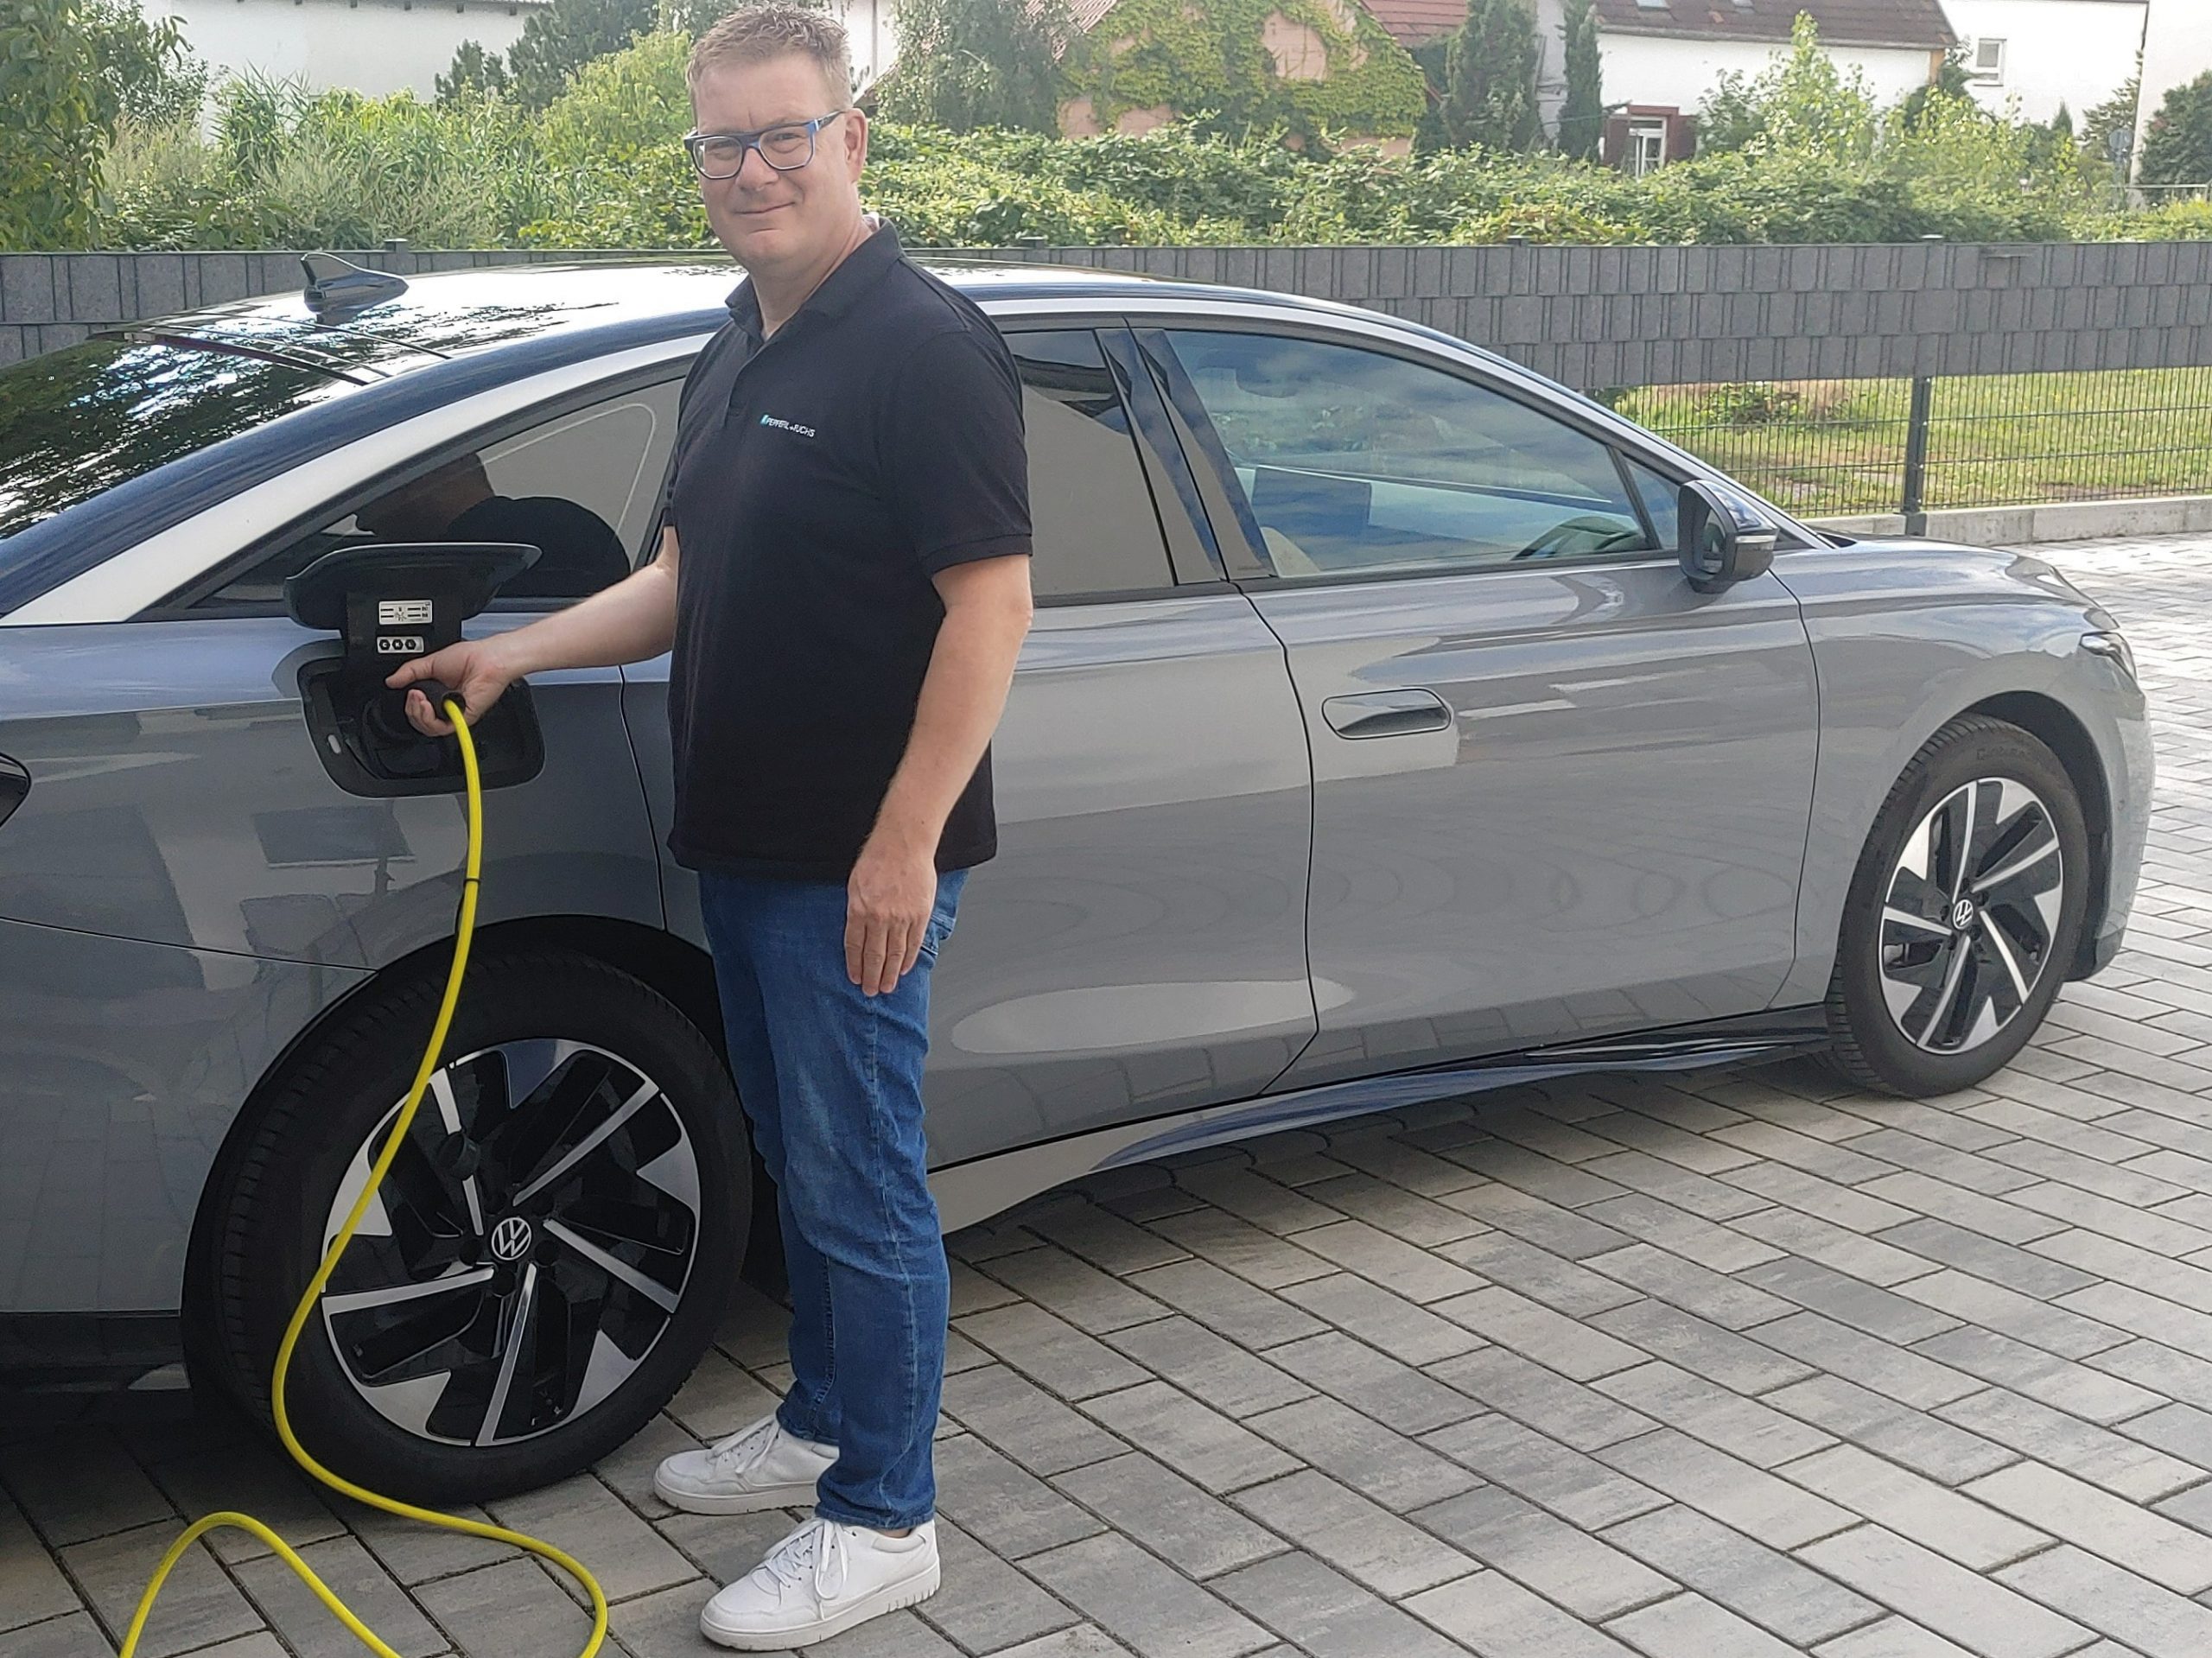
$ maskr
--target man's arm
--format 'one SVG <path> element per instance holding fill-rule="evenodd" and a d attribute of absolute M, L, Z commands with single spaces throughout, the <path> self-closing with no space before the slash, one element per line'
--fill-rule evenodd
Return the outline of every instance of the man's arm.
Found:
<path fill-rule="evenodd" d="M 974 775 L 1002 713 L 1032 613 L 1029 557 L 1005 556 L 953 565 L 932 576 L 945 611 L 922 687 L 909 742 L 849 884 L 848 973 L 868 995 L 887 993 L 915 965 L 936 896 L 935 853 L 950 810 Z"/>
<path fill-rule="evenodd" d="M 401 689 L 425 678 L 436 679 L 460 694 L 472 726 L 515 679 L 553 669 L 616 665 L 648 659 L 670 649 L 674 637 L 678 549 L 676 530 L 664 526 L 657 556 L 624 579 L 591 596 L 525 626 L 479 639 L 463 641 L 429 656 L 404 664 L 387 679 L 387 685 Z M 417 729 L 431 734 L 447 734 L 452 727 L 420 692 L 407 698 L 407 713 Z"/>

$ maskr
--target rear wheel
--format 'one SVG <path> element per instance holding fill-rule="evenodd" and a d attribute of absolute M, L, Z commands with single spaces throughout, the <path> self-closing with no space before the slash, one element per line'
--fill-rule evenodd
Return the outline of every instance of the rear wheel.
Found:
<path fill-rule="evenodd" d="M 391 1171 L 302 1335 L 288 1382 L 287 1408 L 304 1445 L 334 1469 L 384 1492 L 423 1502 L 473 1501 L 550 1483 L 623 1444 L 675 1393 L 711 1338 L 738 1271 L 750 1220 L 749 1154 L 734 1090 L 710 1045 L 676 1008 L 640 981 L 584 956 L 548 952 L 487 956 L 471 968 L 442 1064 Z M 221 1332 L 238 1391 L 264 1414 L 274 1354 L 297 1299 L 383 1148 L 418 1062 L 443 984 L 428 980 L 373 992 L 300 1058 L 270 1098 L 238 1165 L 214 1261 Z"/>
<path fill-rule="evenodd" d="M 1918 754 L 1891 791 L 1863 854 L 1850 892 L 1827 1009 L 1836 1065 L 1860 1085 L 1917 1096 L 1952 1091 L 1979 1083 L 2010 1061 L 2032 1036 L 2060 989 L 2081 936 L 2088 882 L 2088 842 L 2078 799 L 2062 763 L 2027 731 L 1985 716 L 1967 716 L 1943 728 Z"/>

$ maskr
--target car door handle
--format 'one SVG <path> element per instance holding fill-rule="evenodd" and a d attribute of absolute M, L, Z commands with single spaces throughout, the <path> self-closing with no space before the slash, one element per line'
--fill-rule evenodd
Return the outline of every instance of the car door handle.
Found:
<path fill-rule="evenodd" d="M 1332 730 L 1344 738 L 1358 740 L 1446 730 L 1452 723 L 1451 709 L 1434 692 L 1418 688 L 1330 697 L 1324 702 L 1321 712 Z"/>

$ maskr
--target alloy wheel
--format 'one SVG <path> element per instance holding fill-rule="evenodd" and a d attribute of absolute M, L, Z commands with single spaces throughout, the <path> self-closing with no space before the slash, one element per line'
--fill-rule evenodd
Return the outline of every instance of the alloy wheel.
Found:
<path fill-rule="evenodd" d="M 408 1136 L 321 1302 L 324 1326 L 339 1362 L 365 1401 L 406 1433 L 448 1444 L 492 1446 L 527 1439 L 573 1421 L 613 1392 L 643 1363 L 675 1314 L 691 1271 L 700 1233 L 699 1162 L 679 1116 L 655 1081 L 618 1055 L 580 1042 L 536 1039 L 499 1045 L 449 1062 L 436 1072 Z M 397 1115 L 397 1102 L 355 1154 L 324 1223 L 325 1249 L 362 1189 Z"/>
<path fill-rule="evenodd" d="M 2030 1001 L 2049 963 L 2062 912 L 2066 875 L 2058 832 L 2046 803 L 2028 785 L 2010 778 L 1980 778 L 1959 787 L 1935 806 L 1908 836 L 1891 877 L 1880 921 L 1878 959 L 1883 993 L 1891 1018 L 1907 1039 L 1930 1053 L 1958 1054 L 1976 1049 L 2004 1030 Z"/>

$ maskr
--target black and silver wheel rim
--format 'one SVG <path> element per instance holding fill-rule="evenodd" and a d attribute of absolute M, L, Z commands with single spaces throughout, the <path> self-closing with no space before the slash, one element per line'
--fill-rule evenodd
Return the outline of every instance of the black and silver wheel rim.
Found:
<path fill-rule="evenodd" d="M 1981 778 L 1961 786 L 1936 805 L 1908 836 L 1890 880 L 1880 923 L 1878 959 L 1884 997 L 1897 1028 L 1917 1047 L 1939 1055 L 1975 1051 L 2003 1032 L 2027 1006 L 2050 963 L 2063 910 L 2066 872 L 2057 829 L 2046 804 L 2029 785 L 2010 778 Z"/>
<path fill-rule="evenodd" d="M 689 1134 L 659 1085 L 635 1065 L 601 1048 L 562 1039 L 499 1044 L 448 1063 L 435 1073 L 410 1133 L 321 1301 L 324 1325 L 339 1363 L 364 1400 L 394 1426 L 427 1441 L 486 1447 L 531 1439 L 574 1422 L 613 1393 L 642 1365 L 671 1323 L 689 1280 L 700 1236 L 700 1167 Z M 328 1211 L 323 1248 L 335 1236 L 397 1116 L 397 1102 L 357 1151 Z"/>

